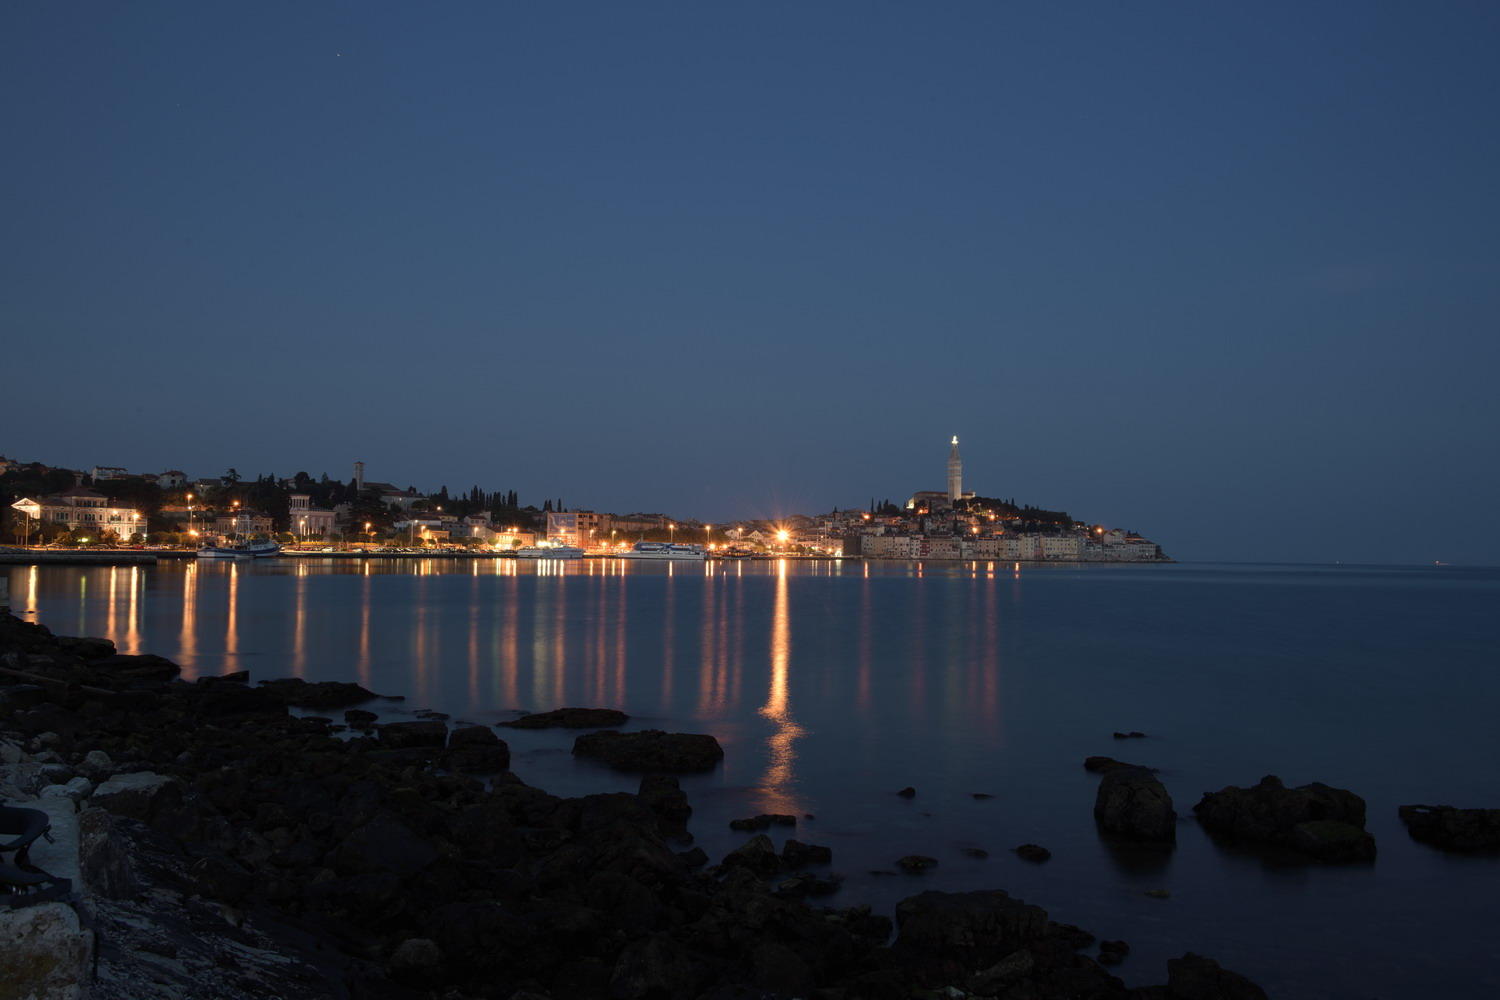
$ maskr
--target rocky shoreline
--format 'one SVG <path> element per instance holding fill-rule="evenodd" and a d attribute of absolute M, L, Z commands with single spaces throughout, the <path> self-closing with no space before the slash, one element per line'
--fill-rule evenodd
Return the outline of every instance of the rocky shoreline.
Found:
<path fill-rule="evenodd" d="M 638 792 L 559 798 L 510 773 L 508 748 L 489 727 L 451 727 L 441 718 L 380 726 L 354 706 L 376 696 L 354 685 L 287 680 L 255 684 L 244 674 L 182 682 L 175 665 L 157 656 L 118 656 L 107 640 L 58 638 L 40 626 L 0 614 L 0 794 L 17 806 L 39 797 L 76 823 L 80 882 L 73 904 L 43 903 L 7 912 L 11 944 L 0 944 L 0 974 L 40 996 L 119 998 L 273 997 L 749 1000 L 941 997 L 1251 1000 L 1266 994 L 1244 978 L 1192 953 L 1169 962 L 1164 985 L 1131 989 L 1105 968 L 1130 950 L 1123 942 L 1104 942 L 1092 958 L 1093 936 L 999 890 L 911 895 L 898 905 L 893 920 L 861 906 L 824 909 L 807 901 L 837 889 L 837 879 L 805 870 L 829 860 L 827 848 L 788 840 L 779 856 L 762 829 L 781 817 L 747 819 L 748 842 L 711 867 L 702 849 L 689 848 L 691 805 L 667 770 L 713 767 L 721 753 L 712 737 L 654 732 L 581 736 L 582 750 L 618 768 L 646 770 Z M 1133 768 L 1112 780 L 1110 821 L 1159 823 L 1151 772 Z M 330 718 L 298 716 L 292 708 L 334 711 L 348 707 L 350 731 Z"/>

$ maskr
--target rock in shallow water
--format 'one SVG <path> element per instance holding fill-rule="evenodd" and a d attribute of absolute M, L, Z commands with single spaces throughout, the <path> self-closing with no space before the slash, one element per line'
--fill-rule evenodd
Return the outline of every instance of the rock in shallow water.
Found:
<path fill-rule="evenodd" d="M 1459 852 L 1500 851 L 1500 809 L 1458 808 L 1449 806 L 1405 805 L 1399 808 L 1399 816 L 1414 839 L 1445 850 Z"/>
<path fill-rule="evenodd" d="M 1014 848 L 1014 852 L 1024 860 L 1036 863 L 1041 863 L 1050 859 L 1052 854 L 1047 848 L 1034 844 L 1024 844 Z"/>
<path fill-rule="evenodd" d="M 714 736 L 703 734 L 669 733 L 659 730 L 624 733 L 607 730 L 577 737 L 573 750 L 574 755 L 596 758 L 618 769 L 643 771 L 684 772 L 710 770 L 723 759 L 723 751 Z"/>
<path fill-rule="evenodd" d="M 1288 847 L 1314 860 L 1336 862 L 1373 860 L 1376 842 L 1365 830 L 1365 801 L 1350 791 L 1315 783 L 1288 789 L 1279 778 L 1271 774 L 1249 789 L 1229 786 L 1216 793 L 1206 793 L 1194 809 L 1202 826 L 1212 834 L 1234 840 Z"/>
<path fill-rule="evenodd" d="M 1135 767 L 1117 767 L 1105 772 L 1097 793 L 1094 814 L 1099 829 L 1105 833 L 1131 840 L 1151 842 L 1175 842 L 1177 816 L 1170 796 L 1160 781 L 1147 769 Z"/>
<path fill-rule="evenodd" d="M 614 709 L 565 707 L 542 713 L 529 714 L 514 720 L 498 723 L 500 726 L 523 729 L 566 728 L 611 728 L 624 724 L 629 718 L 626 713 Z"/>

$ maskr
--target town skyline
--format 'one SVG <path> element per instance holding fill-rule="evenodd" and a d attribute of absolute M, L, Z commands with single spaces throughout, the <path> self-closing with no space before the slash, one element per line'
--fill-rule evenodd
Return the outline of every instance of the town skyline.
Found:
<path fill-rule="evenodd" d="M 343 474 L 351 459 L 416 484 L 507 481 L 520 491 L 624 510 L 670 503 L 705 519 L 767 517 L 943 483 L 931 449 L 959 433 L 974 486 L 1145 530 L 1182 557 L 1255 561 L 1500 563 L 1500 543 L 1469 523 L 1500 502 L 1500 468 L 1484 460 L 1499 433 L 1497 229 L 1495 7 L 1461 2 L 1435 8 L 1379 3 L 1138 11 L 1097 3 L 1066 11 L 963 2 L 937 13 L 885 3 L 709 13 L 690 5 L 510 9 L 462 4 L 444 18 L 410 18 L 394 7 L 277 9 L 246 18 L 221 7 L 183 5 L 166 18 L 132 7 L 13 6 L 0 14 L 8 101 L 0 123 L 22 150 L 3 200 L 12 236 L 1 249 L 9 408 L 4 447 L 60 462 Z"/>

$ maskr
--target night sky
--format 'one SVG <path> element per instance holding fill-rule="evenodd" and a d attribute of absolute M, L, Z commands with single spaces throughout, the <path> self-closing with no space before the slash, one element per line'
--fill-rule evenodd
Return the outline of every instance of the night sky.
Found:
<path fill-rule="evenodd" d="M 1147 533 L 1181 559 L 1500 563 L 1493 521 L 1500 498 L 1500 6 L 1493 3 L 886 3 L 308 4 L 10 3 L 0 10 L 0 135 L 4 136 L 0 278 L 0 455 L 64 465 L 349 476 L 359 458 L 372 478 L 427 489 L 518 489 L 522 501 L 717 519 L 827 510 L 943 486 L 948 437 L 961 435 L 968 488 Z"/>

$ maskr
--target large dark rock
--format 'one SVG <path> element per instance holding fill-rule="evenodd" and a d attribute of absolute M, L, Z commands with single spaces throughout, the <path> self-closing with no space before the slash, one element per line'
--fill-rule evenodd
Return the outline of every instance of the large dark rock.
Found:
<path fill-rule="evenodd" d="M 776 853 L 772 841 L 765 835 L 759 834 L 726 856 L 722 863 L 727 868 L 743 868 L 760 877 L 766 877 L 780 870 L 781 862 Z"/>
<path fill-rule="evenodd" d="M 926 892 L 901 900 L 896 909 L 897 938 L 892 947 L 897 955 L 922 965 L 932 965 L 957 976 L 960 970 L 984 970 L 1045 935 L 1048 924 L 1046 911 L 1013 898 L 1001 890 L 960 893 Z"/>
<path fill-rule="evenodd" d="M 668 775 L 653 774 L 642 777 L 637 795 L 641 803 L 658 817 L 658 829 L 664 836 L 681 837 L 686 834 L 686 824 L 693 811 L 686 794 L 682 791 L 676 778 Z"/>
<path fill-rule="evenodd" d="M 723 759 L 723 751 L 714 736 L 702 734 L 668 733 L 658 730 L 625 733 L 608 730 L 580 736 L 575 740 L 573 751 L 575 755 L 599 759 L 618 769 L 643 771 L 682 772 L 710 770 Z"/>
<path fill-rule="evenodd" d="M 1214 960 L 1188 952 L 1181 958 L 1168 960 L 1168 975 L 1167 996 L 1173 1000 L 1267 1000 L 1267 995 L 1262 989 L 1243 976 L 1223 968 Z"/>
<path fill-rule="evenodd" d="M 116 655 L 116 648 L 113 642 L 107 638 L 84 637 L 58 637 L 59 648 L 85 660 L 97 660 Z"/>
<path fill-rule="evenodd" d="M 78 816 L 80 872 L 89 890 L 100 896 L 111 899 L 127 899 L 139 894 L 143 889 L 135 875 L 130 855 L 130 842 L 128 836 L 120 827 L 128 821 L 102 808 L 86 808 Z"/>
<path fill-rule="evenodd" d="M 1463 852 L 1491 851 L 1500 850 L 1500 809 L 1458 808 L 1449 806 L 1406 805 L 1399 807 L 1399 816 L 1414 839 L 1448 851 Z"/>
<path fill-rule="evenodd" d="M 568 728 L 591 728 L 600 729 L 620 726 L 629 720 L 628 714 L 617 710 L 601 708 L 569 708 L 565 707 L 542 713 L 529 714 L 513 720 L 497 724 L 501 726 L 523 729 Z"/>
<path fill-rule="evenodd" d="M 1170 796 L 1160 781 L 1145 768 L 1121 767 L 1106 771 L 1099 785 L 1093 813 L 1099 829 L 1108 834 L 1125 839 L 1154 842 L 1175 842 L 1177 816 Z"/>
<path fill-rule="evenodd" d="M 324 709 L 342 708 L 362 703 L 377 698 L 376 694 L 355 683 L 330 681 L 308 682 L 298 678 L 288 678 L 260 682 L 261 689 L 270 692 L 288 706 Z"/>
<path fill-rule="evenodd" d="M 180 673 L 180 668 L 174 663 L 162 657 L 151 654 L 131 655 L 117 654 L 93 660 L 90 664 L 91 668 L 104 671 L 113 679 L 134 682 L 159 682 L 175 679 Z"/>
<path fill-rule="evenodd" d="M 432 844 L 416 835 L 408 825 L 393 816 L 381 815 L 359 827 L 346 836 L 330 856 L 336 870 L 353 874 L 390 872 L 405 875 L 421 871 L 438 858 L 438 851 Z"/>
<path fill-rule="evenodd" d="M 446 745 L 448 731 L 446 724 L 440 721 L 412 721 L 408 722 L 387 723 L 378 727 L 379 740 L 383 748 L 394 750 L 423 749 L 429 748 L 440 749 Z"/>
<path fill-rule="evenodd" d="M 1353 792 L 1315 783 L 1288 789 L 1277 776 L 1267 776 L 1251 788 L 1229 786 L 1216 793 L 1206 793 L 1194 809 L 1203 827 L 1214 835 L 1231 840 L 1284 846 L 1321 862 L 1372 861 L 1375 855 L 1375 840 L 1364 831 L 1365 802 Z"/>

